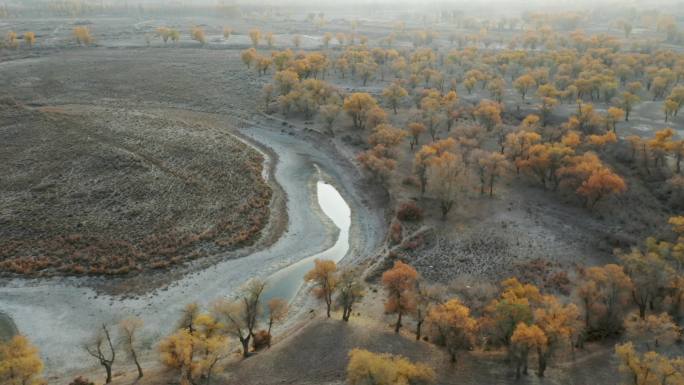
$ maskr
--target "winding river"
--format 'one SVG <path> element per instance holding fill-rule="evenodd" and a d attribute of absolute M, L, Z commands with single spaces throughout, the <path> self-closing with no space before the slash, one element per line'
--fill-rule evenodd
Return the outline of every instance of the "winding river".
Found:
<path fill-rule="evenodd" d="M 151 348 L 158 339 L 172 331 L 184 306 L 193 300 L 205 306 L 217 298 L 230 295 L 248 280 L 255 277 L 267 280 L 268 286 L 265 299 L 277 296 L 293 301 L 301 287 L 303 275 L 311 268 L 314 258 L 328 258 L 338 261 L 350 254 L 361 255 L 368 253 L 379 236 L 378 231 L 380 218 L 363 209 L 363 198 L 353 188 L 353 176 L 340 170 L 336 161 L 322 148 L 277 130 L 250 126 L 242 132 L 247 137 L 272 149 L 278 156 L 273 175 L 287 196 L 288 227 L 285 233 L 271 246 L 242 258 L 224 260 L 206 269 L 187 275 L 167 288 L 139 297 L 118 297 L 99 294 L 87 287 L 79 287 L 79 280 L 72 278 L 58 278 L 33 281 L 20 279 L 0 281 L 0 311 L 13 319 L 20 332 L 28 335 L 41 351 L 48 373 L 57 374 L 97 365 L 85 353 L 81 347 L 103 323 L 111 324 L 125 317 L 138 316 L 146 322 L 140 337 Z M 328 182 L 344 187 L 340 191 Z"/>

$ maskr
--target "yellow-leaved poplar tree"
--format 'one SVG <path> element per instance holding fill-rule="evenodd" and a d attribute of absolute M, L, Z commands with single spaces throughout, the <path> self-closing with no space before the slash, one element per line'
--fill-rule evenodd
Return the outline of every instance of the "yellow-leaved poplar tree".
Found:
<path fill-rule="evenodd" d="M 402 384 L 421 385 L 426 385 L 434 383 L 435 379 L 435 374 L 433 370 L 424 364 L 418 363 L 416 364 L 401 356 L 397 356 L 389 354 L 380 354 L 361 349 L 354 349 L 349 352 L 349 363 L 347 367 L 347 381 L 349 385 L 398 385 Z"/>
<path fill-rule="evenodd" d="M 37 348 L 23 335 L 17 335 L 5 343 L 0 340 L 0 384 L 7 385 L 41 385 L 46 383 L 42 376 L 42 372 L 44 367 Z"/>

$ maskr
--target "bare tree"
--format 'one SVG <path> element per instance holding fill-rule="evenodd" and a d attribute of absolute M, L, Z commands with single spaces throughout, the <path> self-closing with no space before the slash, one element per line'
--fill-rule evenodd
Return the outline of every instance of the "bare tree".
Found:
<path fill-rule="evenodd" d="M 101 331 L 97 333 L 91 342 L 84 345 L 83 348 L 87 353 L 98 360 L 101 366 L 105 367 L 106 375 L 106 383 L 109 384 L 112 380 L 112 367 L 116 357 L 116 351 L 109 331 L 106 325 L 103 323 Z"/>
<path fill-rule="evenodd" d="M 249 357 L 249 344 L 255 333 L 261 311 L 261 296 L 265 287 L 265 283 L 259 280 L 252 280 L 243 288 L 242 292 L 237 299 L 233 300 L 222 299 L 216 302 L 213 307 L 213 311 L 218 319 L 221 320 L 227 333 L 234 336 L 239 339 L 243 347 L 243 358 Z"/>
<path fill-rule="evenodd" d="M 138 378 L 143 378 L 143 371 L 139 362 L 136 350 L 137 340 L 137 333 L 143 325 L 142 319 L 133 317 L 122 320 L 119 325 L 121 340 L 124 345 L 127 352 L 136 365 L 138 372 Z"/>
<path fill-rule="evenodd" d="M 343 321 L 348 322 L 352 312 L 352 308 L 354 304 L 361 300 L 364 294 L 364 291 L 359 272 L 353 269 L 349 269 L 341 272 L 338 279 L 337 302 L 339 306 L 343 309 L 343 315 L 342 317 Z"/>
<path fill-rule="evenodd" d="M 288 302 L 281 298 L 274 298 L 269 300 L 267 304 L 269 314 L 268 327 L 267 332 L 269 336 L 268 343 L 268 347 L 272 346 L 271 345 L 271 331 L 274 324 L 283 320 L 286 316 L 288 312 Z"/>
<path fill-rule="evenodd" d="M 415 308 L 413 312 L 413 317 L 416 322 L 416 328 L 415 332 L 416 340 L 420 340 L 422 335 L 422 327 L 429 313 L 433 306 L 442 302 L 442 295 L 445 290 L 444 288 L 438 285 L 431 285 L 420 279 L 416 282 L 415 299 Z"/>
<path fill-rule="evenodd" d="M 200 312 L 199 305 L 193 302 L 194 303 L 187 304 L 183 310 L 181 317 L 178 324 L 178 329 L 186 329 L 188 332 L 193 333 L 195 329 L 194 325 L 194 321 Z"/>

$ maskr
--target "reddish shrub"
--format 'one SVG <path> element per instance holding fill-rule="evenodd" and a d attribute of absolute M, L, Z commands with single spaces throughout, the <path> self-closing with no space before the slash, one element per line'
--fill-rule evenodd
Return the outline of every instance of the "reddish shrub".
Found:
<path fill-rule="evenodd" d="M 414 176 L 407 176 L 402 180 L 402 184 L 408 186 L 417 187 L 421 186 L 420 185 L 419 179 Z"/>
<path fill-rule="evenodd" d="M 552 274 L 549 278 L 547 283 L 547 287 L 558 291 L 559 293 L 567 295 L 570 294 L 572 285 L 570 280 L 566 271 L 559 271 Z"/>
<path fill-rule="evenodd" d="M 404 241 L 401 246 L 406 250 L 414 250 L 420 247 L 424 244 L 424 238 L 421 236 L 417 236 L 412 239 Z"/>
<path fill-rule="evenodd" d="M 93 382 L 88 379 L 81 376 L 80 376 L 76 378 L 68 385 L 94 385 L 94 382 Z"/>
<path fill-rule="evenodd" d="M 402 241 L 403 237 L 402 232 L 402 226 L 400 222 L 395 220 L 396 221 L 393 221 L 390 227 L 390 239 L 393 245 L 394 244 L 398 244 Z"/>
<path fill-rule="evenodd" d="M 400 205 L 396 215 L 399 220 L 406 221 L 420 221 L 423 216 L 423 212 L 421 208 L 417 206 L 416 202 L 411 201 L 405 202 Z"/>
<path fill-rule="evenodd" d="M 261 330 L 256 333 L 255 334 L 253 340 L 253 347 L 255 351 L 256 351 L 269 347 L 271 343 L 271 335 L 265 330 Z"/>

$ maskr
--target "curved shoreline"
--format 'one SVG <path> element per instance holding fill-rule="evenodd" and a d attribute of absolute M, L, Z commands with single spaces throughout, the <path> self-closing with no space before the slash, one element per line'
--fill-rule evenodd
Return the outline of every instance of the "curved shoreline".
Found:
<path fill-rule="evenodd" d="M 353 227 L 375 227 L 377 217 L 364 210 L 360 210 L 361 192 L 351 190 L 348 181 L 354 178 L 337 168 L 337 160 L 331 158 L 329 153 L 300 138 L 266 128 L 252 127 L 239 132 L 279 155 L 277 164 L 273 163 L 273 178 L 281 184 L 286 195 L 288 215 L 287 228 L 281 237 L 268 247 L 241 258 L 224 260 L 213 266 L 188 274 L 167 288 L 135 298 L 124 298 L 99 294 L 89 288 L 78 287 L 68 282 L 45 281 L 28 284 L 21 280 L 12 280 L 0 289 L 0 307 L 12 316 L 23 332 L 30 336 L 42 351 L 49 374 L 63 374 L 72 370 L 82 370 L 84 362 L 95 365 L 79 348 L 101 322 L 112 322 L 130 315 L 141 316 L 146 322 L 141 338 L 152 343 L 172 329 L 183 306 L 194 299 L 205 304 L 218 297 L 228 295 L 248 279 L 254 277 L 264 278 L 286 266 L 326 249 L 335 241 L 335 231 L 321 217 L 319 210 L 311 210 L 312 206 L 317 205 L 310 193 L 310 183 L 317 172 L 315 164 L 320 166 L 325 174 L 336 181 L 335 185 L 351 209 Z M 374 247 L 376 238 L 367 233 L 358 239 L 352 235 L 350 251 Z"/>

